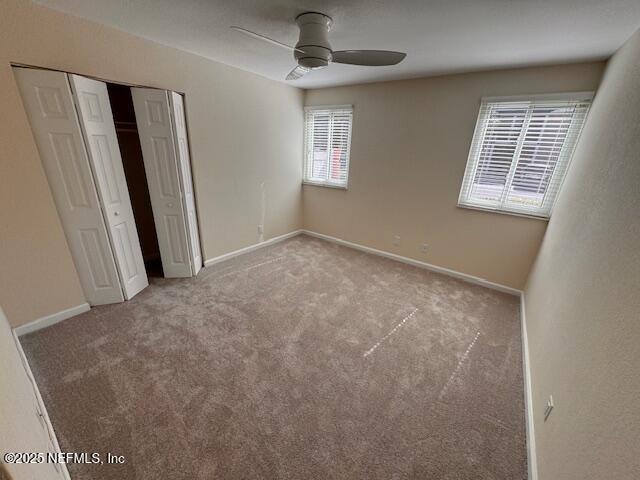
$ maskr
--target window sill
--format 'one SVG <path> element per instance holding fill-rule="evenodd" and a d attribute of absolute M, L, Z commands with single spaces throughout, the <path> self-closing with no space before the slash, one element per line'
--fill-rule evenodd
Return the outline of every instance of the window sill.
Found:
<path fill-rule="evenodd" d="M 307 181 L 303 181 L 302 184 L 305 185 L 320 187 L 324 187 L 336 189 L 341 190 L 347 190 L 347 186 L 345 185 L 339 185 L 327 183 L 317 182 Z"/>
<path fill-rule="evenodd" d="M 459 208 L 498 214 L 520 217 L 548 222 L 550 217 L 546 216 L 525 213 L 505 210 L 500 210 L 488 207 L 484 207 L 480 206 L 458 203 L 457 206 Z"/>

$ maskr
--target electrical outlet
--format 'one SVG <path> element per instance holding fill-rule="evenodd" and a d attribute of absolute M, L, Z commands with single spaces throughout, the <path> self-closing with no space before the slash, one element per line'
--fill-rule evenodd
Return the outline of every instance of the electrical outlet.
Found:
<path fill-rule="evenodd" d="M 264 229 L 263 225 L 258 225 L 257 228 L 258 234 L 260 234 L 260 235 L 264 233 Z"/>
<path fill-rule="evenodd" d="M 392 243 L 396 246 L 400 245 L 400 243 L 401 237 L 398 235 L 394 235 Z"/>
<path fill-rule="evenodd" d="M 546 403 L 544 411 L 544 421 L 546 422 L 554 407 L 554 404 L 552 395 L 550 395 Z"/>
<path fill-rule="evenodd" d="M 422 243 L 420 246 L 420 251 L 423 253 L 427 253 L 429 246 L 427 243 Z"/>

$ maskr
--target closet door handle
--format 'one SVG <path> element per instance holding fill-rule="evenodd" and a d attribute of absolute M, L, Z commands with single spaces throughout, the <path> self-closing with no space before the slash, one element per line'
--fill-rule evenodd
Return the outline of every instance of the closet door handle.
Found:
<path fill-rule="evenodd" d="M 119 216 L 119 212 L 117 211 L 115 211 L 114 214 L 114 216 Z"/>

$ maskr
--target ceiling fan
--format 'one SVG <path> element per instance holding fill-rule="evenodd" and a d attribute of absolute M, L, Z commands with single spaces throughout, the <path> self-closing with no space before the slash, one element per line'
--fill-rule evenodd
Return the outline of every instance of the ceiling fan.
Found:
<path fill-rule="evenodd" d="M 349 50 L 333 51 L 328 40 L 328 35 L 333 21 L 329 16 L 315 12 L 306 12 L 297 16 L 295 20 L 300 30 L 299 40 L 294 47 L 265 36 L 237 26 L 231 26 L 230 28 L 271 44 L 293 51 L 294 57 L 298 64 L 287 76 L 285 80 L 297 80 L 310 71 L 326 67 L 330 62 L 366 66 L 383 66 L 394 65 L 400 62 L 406 57 L 406 53 L 380 50 Z"/>

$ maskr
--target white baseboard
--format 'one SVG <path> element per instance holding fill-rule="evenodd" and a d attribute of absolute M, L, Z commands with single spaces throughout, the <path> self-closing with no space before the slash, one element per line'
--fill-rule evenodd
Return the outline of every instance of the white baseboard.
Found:
<path fill-rule="evenodd" d="M 29 364 L 25 353 L 21 345 L 18 335 L 17 329 L 13 329 L 13 333 L 15 344 L 17 349 L 27 377 L 32 385 L 36 397 L 37 407 L 44 422 L 55 453 L 61 453 L 61 449 L 56 435 L 45 405 Z M 72 480 L 66 465 L 67 464 L 61 463 L 57 465 L 58 472 L 64 480 Z M 88 304 L 85 304 L 88 310 Z M 83 306 L 75 307 L 73 308 L 78 308 Z"/>
<path fill-rule="evenodd" d="M 535 441 L 533 407 L 530 362 L 526 321 L 525 300 L 524 292 L 522 292 L 520 305 L 521 307 L 522 350 L 523 354 L 523 374 L 525 390 L 526 433 L 528 464 L 528 480 L 538 480 L 537 463 L 536 446 Z"/>
<path fill-rule="evenodd" d="M 13 330 L 16 335 L 21 336 L 47 327 L 87 311 L 91 308 L 87 302 L 82 304 L 38 319 L 14 328 Z"/>
<path fill-rule="evenodd" d="M 302 233 L 338 244 L 346 246 L 362 251 L 391 259 L 404 263 L 460 279 L 468 282 L 513 295 L 519 296 L 522 292 L 517 289 L 492 282 L 488 280 L 453 270 L 406 257 L 392 253 L 365 246 L 323 234 L 307 230 L 302 230 Z"/>
<path fill-rule="evenodd" d="M 297 230 L 275 237 L 268 240 L 251 245 L 247 247 L 205 260 L 204 266 L 208 267 L 243 254 L 248 253 L 267 246 L 274 244 L 301 234 L 303 230 Z"/>

